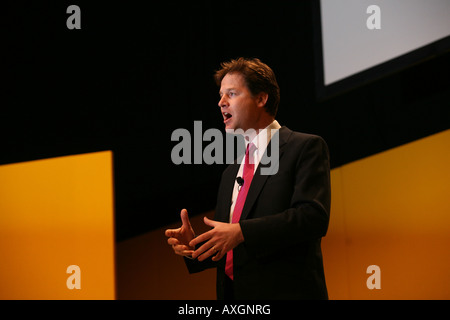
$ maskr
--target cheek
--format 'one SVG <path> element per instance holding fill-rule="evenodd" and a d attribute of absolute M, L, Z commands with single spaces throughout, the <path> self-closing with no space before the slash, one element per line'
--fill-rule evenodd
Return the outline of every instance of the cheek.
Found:
<path fill-rule="evenodd" d="M 239 100 L 233 105 L 233 110 L 232 108 L 233 113 L 233 117 L 236 116 L 236 118 L 243 118 L 247 117 L 248 110 L 247 109 L 245 101 Z"/>
<path fill-rule="evenodd" d="M 251 109 L 250 106 L 247 106 L 244 108 L 239 109 L 237 113 L 240 119 L 245 120 L 251 119 L 253 114 Z"/>

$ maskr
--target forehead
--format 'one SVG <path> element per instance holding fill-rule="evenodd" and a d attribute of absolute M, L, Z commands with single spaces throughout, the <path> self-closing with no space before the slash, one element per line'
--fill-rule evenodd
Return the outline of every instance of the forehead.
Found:
<path fill-rule="evenodd" d="M 244 77 L 241 73 L 229 73 L 224 76 L 224 77 L 221 82 L 221 86 L 220 91 L 223 91 L 228 90 L 232 88 L 238 89 L 246 88 L 246 85 Z"/>

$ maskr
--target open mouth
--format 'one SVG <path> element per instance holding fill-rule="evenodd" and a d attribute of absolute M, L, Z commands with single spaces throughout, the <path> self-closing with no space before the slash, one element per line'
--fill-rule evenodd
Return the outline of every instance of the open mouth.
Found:
<path fill-rule="evenodd" d="M 223 114 L 224 122 L 225 124 L 232 116 L 232 115 L 226 112 L 221 113 Z"/>

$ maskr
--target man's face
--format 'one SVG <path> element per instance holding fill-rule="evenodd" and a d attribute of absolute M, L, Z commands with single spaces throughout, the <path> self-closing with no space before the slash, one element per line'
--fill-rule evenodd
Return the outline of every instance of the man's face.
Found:
<path fill-rule="evenodd" d="M 256 129 L 258 121 L 264 105 L 264 102 L 262 106 L 258 95 L 253 96 L 246 84 L 243 76 L 239 73 L 228 73 L 222 80 L 219 93 L 221 98 L 218 104 L 224 119 L 225 129 L 230 129 L 234 130 L 239 129 L 246 131 L 249 129 Z"/>

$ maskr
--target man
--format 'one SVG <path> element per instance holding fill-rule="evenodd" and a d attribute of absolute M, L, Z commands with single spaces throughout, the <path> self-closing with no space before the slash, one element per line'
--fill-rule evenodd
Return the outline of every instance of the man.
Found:
<path fill-rule="evenodd" d="M 182 227 L 166 230 L 166 236 L 175 253 L 184 257 L 189 273 L 198 272 L 211 267 L 217 268 L 217 299 L 328 299 L 321 250 L 321 239 L 326 233 L 329 221 L 330 197 L 329 158 L 327 145 L 320 137 L 292 131 L 286 127 L 281 127 L 275 119 L 280 97 L 278 85 L 273 71 L 258 59 L 238 59 L 222 64 L 222 69 L 216 72 L 215 78 L 220 88 L 219 106 L 223 117 L 226 130 L 243 130 L 247 149 L 243 162 L 229 165 L 223 173 L 219 189 L 214 221 L 204 217 L 204 222 L 213 229 L 195 237 L 186 209 L 181 210 Z M 279 156 L 277 169 L 270 175 L 263 175 L 264 159 L 273 147 L 278 147 Z"/>

